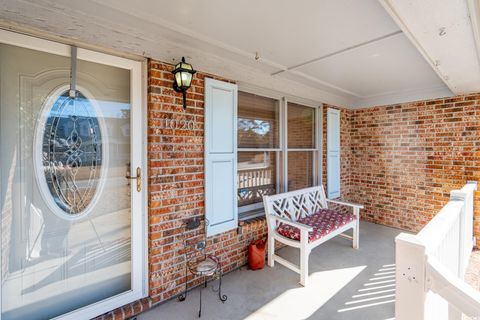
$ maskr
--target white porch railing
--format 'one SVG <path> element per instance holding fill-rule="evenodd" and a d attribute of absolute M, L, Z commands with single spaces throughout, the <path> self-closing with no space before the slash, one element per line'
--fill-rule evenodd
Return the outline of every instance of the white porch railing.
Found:
<path fill-rule="evenodd" d="M 240 169 L 237 174 L 238 188 L 245 188 L 271 184 L 272 178 L 272 170 L 267 168 L 259 168 L 257 169 Z"/>
<path fill-rule="evenodd" d="M 477 182 L 469 182 L 460 190 L 451 191 L 450 200 L 432 220 L 416 235 L 403 233 L 396 237 L 396 291 L 395 320 L 447 319 L 454 320 L 462 318 L 462 313 L 473 318 L 480 318 L 480 293 L 469 286 L 463 280 L 473 246 L 473 212 L 474 194 L 477 189 Z"/>
<path fill-rule="evenodd" d="M 260 208 L 264 195 L 276 194 L 276 186 L 272 182 L 272 170 L 268 168 L 246 168 L 244 169 L 239 169 L 237 174 L 238 188 L 237 197 L 239 206 L 245 206 L 253 204 L 259 204 L 258 208 Z M 251 208 L 246 210 L 251 210 Z"/>

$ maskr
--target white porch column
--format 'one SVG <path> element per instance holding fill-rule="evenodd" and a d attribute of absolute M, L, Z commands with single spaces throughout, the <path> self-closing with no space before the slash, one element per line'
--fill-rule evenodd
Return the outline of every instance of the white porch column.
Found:
<path fill-rule="evenodd" d="M 396 237 L 396 289 L 395 320 L 424 320 L 424 307 L 426 294 L 425 271 L 425 246 L 413 235 L 402 233 Z"/>

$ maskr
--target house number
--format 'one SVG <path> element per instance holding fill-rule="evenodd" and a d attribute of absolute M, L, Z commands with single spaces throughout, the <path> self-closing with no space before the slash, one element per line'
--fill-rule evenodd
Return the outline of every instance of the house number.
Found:
<path fill-rule="evenodd" d="M 168 129 L 192 130 L 195 128 L 194 121 L 192 120 L 187 120 L 167 119 L 161 119 L 160 126 L 161 128 Z"/>

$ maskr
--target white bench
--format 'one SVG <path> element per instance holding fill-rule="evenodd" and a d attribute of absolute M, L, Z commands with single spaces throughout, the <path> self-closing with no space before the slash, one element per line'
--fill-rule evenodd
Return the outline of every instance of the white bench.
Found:
<path fill-rule="evenodd" d="M 340 234 L 352 240 L 352 245 L 356 250 L 359 246 L 359 213 L 363 206 L 334 200 L 327 199 L 323 186 L 318 186 L 271 196 L 263 196 L 268 228 L 268 266 L 273 267 L 275 261 L 300 274 L 300 285 L 306 286 L 308 281 L 308 258 L 312 249 L 330 239 Z M 287 245 L 300 249 L 300 267 L 275 254 L 275 240 Z M 340 212 L 328 209 L 328 203 L 346 206 L 353 208 L 353 214 Z M 353 229 L 353 238 L 342 233 L 349 229 Z"/>

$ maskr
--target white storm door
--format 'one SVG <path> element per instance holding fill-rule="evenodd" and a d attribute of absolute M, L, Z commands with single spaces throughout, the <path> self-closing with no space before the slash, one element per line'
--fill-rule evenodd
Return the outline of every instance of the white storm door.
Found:
<path fill-rule="evenodd" d="M 70 47 L 65 45 L 0 30 L 0 189 L 1 227 L 1 319 L 89 319 L 143 297 L 145 293 L 145 207 L 146 171 L 144 165 L 145 144 L 142 78 L 142 63 L 78 48 L 76 87 L 75 99 L 68 95 L 70 79 Z M 140 176 L 138 180 L 125 177 L 137 175 L 137 169 Z"/>

